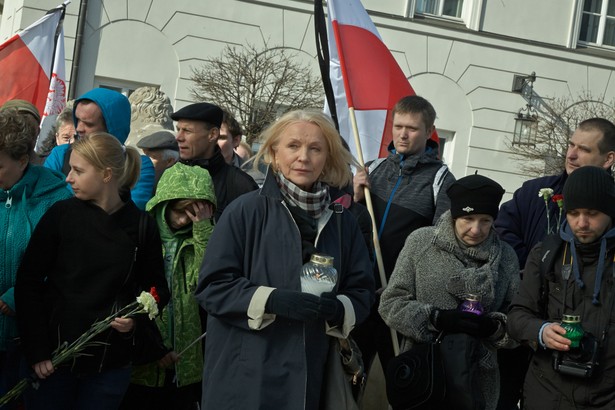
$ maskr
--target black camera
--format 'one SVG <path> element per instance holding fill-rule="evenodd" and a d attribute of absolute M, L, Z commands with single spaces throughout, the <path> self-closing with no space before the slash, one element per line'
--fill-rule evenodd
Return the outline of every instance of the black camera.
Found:
<path fill-rule="evenodd" d="M 586 332 L 580 342 L 578 347 L 572 348 L 568 351 L 554 351 L 553 354 L 552 364 L 555 371 L 565 375 L 584 378 L 591 378 L 595 373 L 598 367 L 599 347 L 599 342 L 592 334 Z"/>

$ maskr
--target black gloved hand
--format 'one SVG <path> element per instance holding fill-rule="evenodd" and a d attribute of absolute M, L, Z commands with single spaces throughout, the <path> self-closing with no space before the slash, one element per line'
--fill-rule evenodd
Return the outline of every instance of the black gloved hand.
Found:
<path fill-rule="evenodd" d="M 498 330 L 499 326 L 499 320 L 491 318 L 482 315 L 477 317 L 477 321 L 479 326 L 478 330 L 475 336 L 481 338 L 486 338 L 491 336 Z"/>
<path fill-rule="evenodd" d="M 315 320 L 321 317 L 321 298 L 311 294 L 302 292 L 283 289 L 275 289 L 270 295 L 266 303 L 265 311 L 291 319 L 302 321 L 306 321 Z"/>
<path fill-rule="evenodd" d="M 321 317 L 327 321 L 333 327 L 341 325 L 343 323 L 345 310 L 343 305 L 341 301 L 337 298 L 335 292 L 327 292 L 322 294 L 320 298 L 321 308 Z"/>
<path fill-rule="evenodd" d="M 436 329 L 449 333 L 465 333 L 472 336 L 480 338 L 485 338 L 490 336 L 497 331 L 498 327 L 497 320 L 467 312 L 460 311 L 455 309 L 447 310 L 443 310 L 435 309 L 430 315 L 430 320 Z"/>

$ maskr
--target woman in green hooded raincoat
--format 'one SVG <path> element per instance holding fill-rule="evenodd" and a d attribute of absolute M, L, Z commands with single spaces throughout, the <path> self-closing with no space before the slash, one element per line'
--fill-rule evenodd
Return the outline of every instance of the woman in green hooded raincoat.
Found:
<path fill-rule="evenodd" d="M 122 408 L 177 409 L 191 408 L 192 404 L 200 401 L 203 360 L 203 350 L 202 341 L 193 344 L 203 333 L 199 311 L 199 305 L 194 296 L 200 267 L 208 241 L 213 230 L 212 218 L 216 201 L 213 183 L 207 170 L 178 163 L 163 172 L 154 196 L 147 204 L 146 209 L 156 220 L 162 241 L 166 277 L 171 293 L 171 300 L 156 322 L 168 352 L 160 361 L 134 367 L 130 388 L 125 397 Z"/>

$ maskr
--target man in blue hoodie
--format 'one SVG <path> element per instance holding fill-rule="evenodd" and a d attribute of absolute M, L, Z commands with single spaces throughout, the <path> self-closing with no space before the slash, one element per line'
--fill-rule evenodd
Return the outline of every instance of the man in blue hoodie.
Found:
<path fill-rule="evenodd" d="M 111 134 L 124 144 L 130 131 L 131 113 L 131 105 L 127 98 L 122 94 L 112 90 L 103 88 L 96 88 L 87 92 L 74 101 L 73 115 L 77 137 L 82 138 L 96 131 L 102 131 Z M 141 175 L 136 185 L 131 191 L 131 198 L 137 207 L 144 210 L 147 202 L 153 195 L 155 172 L 151 161 L 146 155 L 141 155 Z M 45 167 L 59 171 L 67 175 L 70 170 L 68 163 L 71 151 L 70 144 L 55 146 L 44 163 Z"/>

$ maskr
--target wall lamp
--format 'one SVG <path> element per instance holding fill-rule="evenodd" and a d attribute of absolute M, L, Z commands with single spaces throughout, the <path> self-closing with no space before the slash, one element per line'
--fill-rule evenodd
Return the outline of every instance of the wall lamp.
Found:
<path fill-rule="evenodd" d="M 518 111 L 515 117 L 515 125 L 513 137 L 513 144 L 526 145 L 535 145 L 538 128 L 538 117 L 535 109 L 532 104 L 533 92 L 533 84 L 536 79 L 536 75 L 534 71 L 529 76 L 515 75 L 513 79 L 512 92 L 514 92 L 522 94 L 526 92 L 526 86 L 530 86 L 527 92 L 528 97 L 526 106 Z"/>

